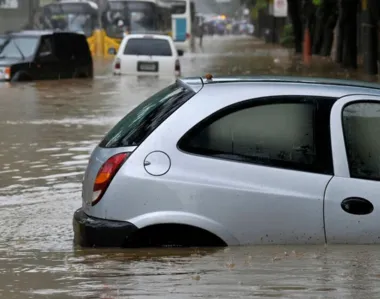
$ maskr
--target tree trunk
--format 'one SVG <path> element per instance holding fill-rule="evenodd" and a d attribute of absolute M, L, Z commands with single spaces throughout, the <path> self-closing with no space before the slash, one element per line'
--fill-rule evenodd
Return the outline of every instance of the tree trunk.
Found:
<path fill-rule="evenodd" d="M 334 39 L 334 30 L 336 26 L 338 19 L 338 8 L 337 1 L 335 0 L 324 0 L 322 5 L 324 5 L 323 9 L 324 13 L 324 14 L 328 15 L 323 24 L 324 24 L 324 33 L 322 41 L 321 52 L 319 53 L 323 56 L 327 56 L 326 57 L 331 55 L 332 47 Z"/>
<path fill-rule="evenodd" d="M 316 15 L 316 22 L 315 29 L 313 37 L 312 54 L 317 55 L 319 55 L 321 51 L 323 39 L 323 34 L 324 26 L 326 18 L 326 13 L 323 9 L 323 2 L 321 6 L 317 8 Z"/>
<path fill-rule="evenodd" d="M 307 22 L 309 27 L 311 39 L 313 41 L 315 37 L 316 28 L 317 22 L 317 14 L 316 16 L 317 9 L 316 11 L 317 7 L 316 6 L 312 4 L 311 0 L 308 0 L 307 15 Z"/>
<path fill-rule="evenodd" d="M 359 5 L 359 0 L 345 0 L 341 3 L 343 3 L 344 26 L 343 57 L 342 62 L 344 67 L 357 69 L 357 13 Z"/>
<path fill-rule="evenodd" d="M 299 0 L 288 0 L 288 13 L 290 17 L 292 24 L 293 31 L 295 44 L 295 52 L 298 53 L 302 53 L 303 30 L 302 22 L 301 20 L 301 16 L 300 1 Z"/>
<path fill-rule="evenodd" d="M 379 17 L 379 5 L 378 0 L 368 0 L 368 5 L 367 9 L 363 13 L 362 30 L 363 56 L 364 68 L 367 74 L 374 75 L 378 73 L 378 68 L 377 64 L 378 60 L 378 32 L 377 25 Z"/>
<path fill-rule="evenodd" d="M 337 32 L 338 36 L 337 37 L 336 56 L 336 62 L 338 63 L 342 63 L 343 59 L 344 38 L 344 30 L 345 18 L 344 11 L 343 9 L 344 5 L 342 2 L 345 0 L 339 0 L 338 8 L 339 14 L 339 16 L 337 26 Z"/>

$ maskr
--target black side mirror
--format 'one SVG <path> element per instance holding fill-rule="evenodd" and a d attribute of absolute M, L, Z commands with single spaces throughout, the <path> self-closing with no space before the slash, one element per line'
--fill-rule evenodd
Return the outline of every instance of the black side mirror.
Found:
<path fill-rule="evenodd" d="M 178 56 L 183 56 L 184 55 L 184 51 L 182 50 L 177 50 Z"/>

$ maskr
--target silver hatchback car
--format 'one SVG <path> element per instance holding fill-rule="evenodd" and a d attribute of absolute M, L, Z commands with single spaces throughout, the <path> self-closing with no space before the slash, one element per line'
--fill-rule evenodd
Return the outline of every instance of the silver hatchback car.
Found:
<path fill-rule="evenodd" d="M 105 137 L 92 154 L 83 181 L 83 206 L 74 213 L 75 242 L 82 246 L 117 247 L 178 246 L 216 246 L 257 244 L 380 243 L 380 86 L 363 82 L 291 77 L 243 77 L 215 78 L 209 77 L 182 79 L 155 94 L 125 116 Z"/>

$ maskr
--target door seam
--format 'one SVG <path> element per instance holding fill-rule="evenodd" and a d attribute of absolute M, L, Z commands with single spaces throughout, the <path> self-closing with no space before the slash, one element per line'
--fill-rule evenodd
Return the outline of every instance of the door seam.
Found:
<path fill-rule="evenodd" d="M 335 176 L 332 176 L 327 183 L 327 184 L 324 191 L 323 198 L 323 226 L 325 242 L 325 246 L 327 243 L 327 236 L 326 229 L 325 212 L 325 205 L 326 195 L 327 189 L 331 181 L 334 177 Z"/>

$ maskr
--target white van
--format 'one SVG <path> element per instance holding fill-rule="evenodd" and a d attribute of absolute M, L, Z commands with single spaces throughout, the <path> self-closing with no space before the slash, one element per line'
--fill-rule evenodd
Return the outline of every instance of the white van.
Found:
<path fill-rule="evenodd" d="M 179 60 L 179 56 L 183 55 L 183 51 L 177 51 L 171 37 L 167 35 L 153 34 L 128 34 L 122 41 L 113 64 L 113 71 L 114 75 L 138 75 L 181 76 L 181 69 Z"/>

